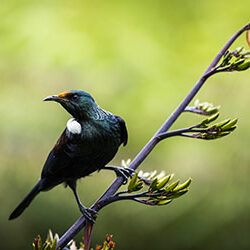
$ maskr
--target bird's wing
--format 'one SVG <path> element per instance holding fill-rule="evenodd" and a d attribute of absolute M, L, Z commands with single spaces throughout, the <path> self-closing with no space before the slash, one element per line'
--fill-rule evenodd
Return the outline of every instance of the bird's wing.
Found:
<path fill-rule="evenodd" d="M 121 117 L 117 116 L 115 116 L 119 124 L 121 132 L 121 141 L 125 147 L 126 143 L 127 144 L 128 139 L 128 135 L 126 126 L 125 122 Z"/>
<path fill-rule="evenodd" d="M 47 177 L 55 176 L 60 177 L 60 174 L 64 168 L 65 168 L 70 164 L 71 158 L 67 153 L 68 149 L 68 145 L 70 144 L 70 138 L 67 136 L 66 129 L 65 129 L 53 148 L 49 154 L 42 171 L 42 178 Z"/>

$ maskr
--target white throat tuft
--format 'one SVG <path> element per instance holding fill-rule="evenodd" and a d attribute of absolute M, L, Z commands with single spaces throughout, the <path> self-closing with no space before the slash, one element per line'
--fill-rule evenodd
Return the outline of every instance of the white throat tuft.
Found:
<path fill-rule="evenodd" d="M 74 118 L 72 118 L 68 120 L 67 124 L 67 128 L 70 133 L 75 134 L 80 134 L 82 129 L 81 126 L 81 124 L 77 122 Z"/>

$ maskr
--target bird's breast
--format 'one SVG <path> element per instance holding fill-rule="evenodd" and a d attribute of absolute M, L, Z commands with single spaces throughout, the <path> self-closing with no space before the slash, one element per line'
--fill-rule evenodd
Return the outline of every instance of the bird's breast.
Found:
<path fill-rule="evenodd" d="M 73 119 L 67 122 L 67 127 L 51 152 L 45 164 L 42 176 L 48 177 L 57 176 L 59 181 L 64 181 L 71 178 L 80 178 L 88 175 L 104 166 L 113 159 L 121 143 L 119 126 L 114 122 L 99 121 L 98 123 L 82 123 Z"/>
<path fill-rule="evenodd" d="M 115 127 L 104 124 L 80 124 L 81 128 L 81 134 L 69 132 L 73 130 L 73 129 L 77 131 L 77 126 L 79 125 L 73 124 L 72 126 L 73 120 L 70 124 L 70 130 L 67 126 L 68 131 L 67 135 L 70 139 L 65 150 L 68 156 L 72 158 L 78 158 L 78 160 L 81 164 L 85 163 L 91 165 L 95 165 L 102 166 L 108 163 L 114 156 L 117 151 L 120 144 L 120 138 L 116 131 L 119 131 Z"/>

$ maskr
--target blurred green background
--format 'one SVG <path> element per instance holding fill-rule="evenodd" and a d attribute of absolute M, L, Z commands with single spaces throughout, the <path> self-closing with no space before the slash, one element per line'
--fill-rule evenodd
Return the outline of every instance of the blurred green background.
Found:
<path fill-rule="evenodd" d="M 45 96 L 72 89 L 82 89 L 92 94 L 100 106 L 126 119 L 129 135 L 129 144 L 121 149 L 112 163 L 120 164 L 121 159 L 133 158 L 180 102 L 209 64 L 215 55 L 232 34 L 249 21 L 249 1 L 216 0 L 204 1 L 197 0 L 175 1 L 64 1 L 1 0 L 0 7 L 0 113 L 1 117 L 0 134 L 0 235 L 1 249 L 30 249 L 34 237 L 39 234 L 45 237 L 49 228 L 62 235 L 80 215 L 72 192 L 61 185 L 46 193 L 41 193 L 21 217 L 14 221 L 7 220 L 10 213 L 37 181 L 48 153 L 64 128 L 69 115 L 58 105 L 41 101 Z M 118 249 L 169 249 L 173 250 L 250 249 L 250 208 L 249 189 L 250 163 L 249 72 L 217 74 L 208 81 L 197 96 L 200 100 L 222 105 L 220 118 L 239 117 L 239 127 L 232 135 L 217 141 L 202 141 L 183 138 L 171 138 L 158 146 L 143 164 L 143 171 L 157 169 L 172 173 L 182 180 L 191 176 L 193 180 L 190 193 L 165 207 L 148 207 L 130 202 L 119 202 L 101 211 L 94 229 L 92 245 L 103 242 L 106 233 L 113 233 Z M 80 181 L 78 187 L 81 199 L 87 207 L 104 192 L 114 178 L 114 173 L 102 171 Z M 184 114 L 173 127 L 177 128 L 194 124 L 200 119 L 196 115 Z M 244 35 L 232 46 L 246 45 Z M 82 232 L 76 239 L 81 240 Z"/>

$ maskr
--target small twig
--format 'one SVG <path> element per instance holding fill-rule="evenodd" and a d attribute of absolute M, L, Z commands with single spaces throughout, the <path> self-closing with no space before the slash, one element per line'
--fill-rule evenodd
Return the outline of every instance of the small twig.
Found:
<path fill-rule="evenodd" d="M 137 199 L 140 198 L 145 198 L 154 197 L 158 197 L 159 200 L 160 198 L 159 196 L 163 195 L 162 194 L 162 192 L 151 193 L 150 191 L 146 191 L 139 193 L 135 194 L 121 195 L 117 195 L 117 194 L 104 200 L 103 201 L 98 203 L 99 207 L 99 209 L 103 208 L 103 207 L 108 205 L 114 202 L 119 201 L 126 200 L 130 200 L 141 201 Z M 164 194 L 164 196 L 170 196 L 172 195 L 171 191 L 169 194 Z"/>
<path fill-rule="evenodd" d="M 229 66 L 219 69 L 216 70 L 215 73 L 228 72 L 233 72 L 235 70 L 232 66 Z"/>
<path fill-rule="evenodd" d="M 216 66 L 224 54 L 236 39 L 245 31 L 250 29 L 250 23 L 249 23 L 243 27 L 233 35 L 223 47 L 213 60 L 209 67 L 207 68 L 205 72 L 197 82 L 188 94 L 176 109 L 169 117 L 162 126 L 144 147 L 137 155 L 131 163 L 129 167 L 135 170 L 144 160 L 148 155 L 154 148 L 159 140 L 155 139 L 158 135 L 167 131 L 181 114 L 203 85 L 210 75 L 214 74 L 213 70 Z M 82 215 L 72 226 L 59 240 L 57 245 L 57 249 L 62 248 L 84 227 L 86 222 L 84 217 Z M 116 179 L 106 191 L 94 204 L 91 208 L 96 210 L 100 210 L 100 203 L 107 199 L 115 194 L 122 184 L 123 178 L 118 176 Z"/>
<path fill-rule="evenodd" d="M 122 195 L 117 195 L 117 194 L 113 196 L 106 198 L 108 199 L 103 200 L 98 203 L 98 210 L 99 210 L 104 207 L 114 202 L 124 200 L 134 200 L 136 198 L 149 197 L 147 196 L 148 192 L 149 191 L 144 191 L 146 192 L 136 193 L 138 194 Z"/>
<path fill-rule="evenodd" d="M 189 112 L 199 114 L 208 116 L 209 115 L 211 114 L 203 110 L 199 109 L 198 109 L 195 107 L 189 107 L 189 106 L 185 108 L 183 112 Z"/>
<path fill-rule="evenodd" d="M 191 138 L 195 138 L 202 139 L 201 137 L 195 137 L 194 135 L 190 134 L 189 134 L 184 133 L 180 135 L 182 136 Z"/>
<path fill-rule="evenodd" d="M 128 193 L 128 190 L 123 190 L 125 191 L 121 191 L 115 194 L 117 196 Z"/>
<path fill-rule="evenodd" d="M 204 138 L 200 133 L 200 132 L 196 134 L 192 134 L 182 133 L 180 136 L 192 138 L 199 139 L 203 139 L 210 140 L 215 138 Z M 214 135 L 217 133 L 210 133 L 210 135 Z M 205 132 L 207 132 L 206 130 Z M 217 138 L 219 138 L 218 136 Z"/>
<path fill-rule="evenodd" d="M 193 128 L 198 128 L 200 124 L 199 124 L 197 125 L 196 125 L 186 128 L 175 130 L 167 132 L 162 133 L 156 136 L 156 138 L 159 142 L 160 141 L 167 138 L 175 136 L 180 136 L 184 133 L 198 132 L 203 133 L 207 132 L 209 130 L 207 129 L 195 129 Z"/>

